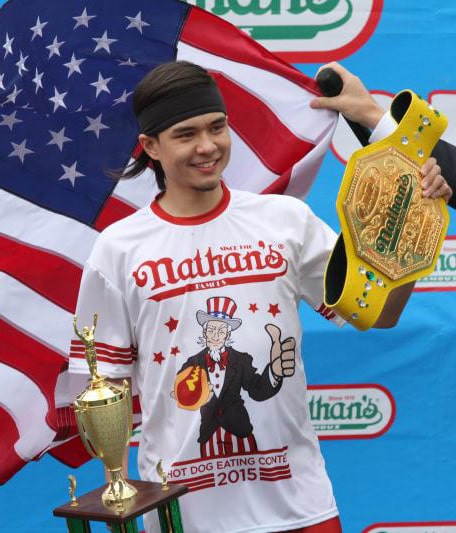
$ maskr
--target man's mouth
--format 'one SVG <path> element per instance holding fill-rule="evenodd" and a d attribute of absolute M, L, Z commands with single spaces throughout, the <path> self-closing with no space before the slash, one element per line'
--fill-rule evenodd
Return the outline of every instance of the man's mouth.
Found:
<path fill-rule="evenodd" d="M 210 160 L 212 161 L 208 161 L 199 163 L 195 163 L 192 165 L 198 168 L 210 168 L 216 165 L 218 161 L 219 160 Z"/>

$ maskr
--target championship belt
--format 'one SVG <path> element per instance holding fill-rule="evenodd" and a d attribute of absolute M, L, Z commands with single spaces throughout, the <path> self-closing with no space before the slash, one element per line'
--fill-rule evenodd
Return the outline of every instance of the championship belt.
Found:
<path fill-rule="evenodd" d="M 373 326 L 379 317 L 392 290 L 402 285 L 416 280 L 433 272 L 449 222 L 448 211 L 444 199 L 422 198 L 421 169 L 447 125 L 447 119 L 424 100 L 408 89 L 398 94 L 391 103 L 390 113 L 398 125 L 396 131 L 386 138 L 354 152 L 347 165 L 336 203 L 337 211 L 341 225 L 341 232 L 329 259 L 325 274 L 325 305 L 350 322 L 358 329 L 365 330 Z"/>

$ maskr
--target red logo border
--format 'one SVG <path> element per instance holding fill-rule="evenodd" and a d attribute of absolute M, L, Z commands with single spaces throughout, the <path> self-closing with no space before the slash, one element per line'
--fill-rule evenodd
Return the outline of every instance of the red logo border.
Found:
<path fill-rule="evenodd" d="M 423 526 L 427 527 L 432 526 L 452 526 L 456 525 L 456 521 L 443 521 L 441 522 L 398 522 L 392 523 L 394 522 L 388 522 L 376 523 L 369 526 L 362 531 L 362 533 L 370 533 L 375 529 L 389 527 L 408 527 Z"/>
<path fill-rule="evenodd" d="M 327 62 L 342 59 L 354 53 L 365 44 L 372 35 L 378 25 L 383 9 L 383 0 L 373 0 L 371 12 L 365 25 L 361 31 L 352 41 L 341 47 L 334 50 L 302 52 L 293 51 L 273 52 L 279 58 L 290 63 L 312 63 Z"/>

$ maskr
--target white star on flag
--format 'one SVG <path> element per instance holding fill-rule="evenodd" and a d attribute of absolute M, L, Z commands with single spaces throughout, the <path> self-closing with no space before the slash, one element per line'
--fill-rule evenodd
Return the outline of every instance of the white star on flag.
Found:
<path fill-rule="evenodd" d="M 76 161 L 71 167 L 61 164 L 61 165 L 65 172 L 64 173 L 59 179 L 60 180 L 68 179 L 71 183 L 74 188 L 76 178 L 84 176 L 85 175 L 81 173 L 76 170 L 76 163 L 77 165 Z"/>
<path fill-rule="evenodd" d="M 131 58 L 126 59 L 128 60 L 117 60 L 120 67 L 121 66 L 129 66 L 133 67 L 137 65 L 137 63 L 131 60 Z"/>
<path fill-rule="evenodd" d="M 52 44 L 45 47 L 50 51 L 48 59 L 50 59 L 53 55 L 57 55 L 60 56 L 60 52 L 59 48 L 64 44 L 64 41 L 60 42 L 57 41 L 57 36 L 55 36 Z"/>
<path fill-rule="evenodd" d="M 126 103 L 127 100 L 130 95 L 133 94 L 133 91 L 128 92 L 125 90 L 124 90 L 122 95 L 119 98 L 115 99 L 114 100 L 113 106 L 118 105 L 122 103 Z"/>
<path fill-rule="evenodd" d="M 42 37 L 42 31 L 44 27 L 49 23 L 47 22 L 41 22 L 39 17 L 37 17 L 36 25 L 29 28 L 33 31 L 33 34 L 31 40 L 32 42 L 36 36 Z"/>
<path fill-rule="evenodd" d="M 68 74 L 68 78 L 75 72 L 82 74 L 81 70 L 80 69 L 80 65 L 84 60 L 85 62 L 85 58 L 78 59 L 77 60 L 73 52 L 70 62 L 64 64 L 69 70 Z"/>
<path fill-rule="evenodd" d="M 0 89 L 5 90 L 5 87 L 3 83 L 4 75 L 4 73 L 0 74 Z"/>
<path fill-rule="evenodd" d="M 141 11 L 139 11 L 135 17 L 131 17 L 127 16 L 124 18 L 127 18 L 130 22 L 130 23 L 127 27 L 127 29 L 133 28 L 136 29 L 142 34 L 142 28 L 146 26 L 150 26 L 150 24 L 146 22 L 141 19 Z"/>
<path fill-rule="evenodd" d="M 17 111 L 13 111 L 10 115 L 3 115 L 2 113 L 1 117 L 3 118 L 2 122 L 0 122 L 0 126 L 3 125 L 8 127 L 12 131 L 14 124 L 22 122 L 24 122 L 20 119 L 16 119 L 16 115 Z"/>
<path fill-rule="evenodd" d="M 93 131 L 98 139 L 100 135 L 100 131 L 104 129 L 109 129 L 109 127 L 101 123 L 102 116 L 101 112 L 96 118 L 93 118 L 86 116 L 86 118 L 89 122 L 89 126 L 83 131 Z"/>
<path fill-rule="evenodd" d="M 72 17 L 72 18 L 77 21 L 73 29 L 75 29 L 79 27 L 80 26 L 84 26 L 88 28 L 88 24 L 89 22 L 92 18 L 96 18 L 96 16 L 92 15 L 93 16 L 88 15 L 87 12 L 86 8 L 85 8 L 80 16 Z"/>
<path fill-rule="evenodd" d="M 95 87 L 96 89 L 96 97 L 98 97 L 100 93 L 104 91 L 108 93 L 110 93 L 110 91 L 107 86 L 107 85 L 112 79 L 112 77 L 108 78 L 103 78 L 100 72 L 99 71 L 98 79 L 96 82 L 90 83 L 90 85 Z"/>
<path fill-rule="evenodd" d="M 35 94 L 37 93 L 39 88 L 43 88 L 42 82 L 42 78 L 45 72 L 39 73 L 37 68 L 35 68 L 35 76 L 32 80 L 32 82 L 36 84 Z"/>
<path fill-rule="evenodd" d="M 55 145 L 61 150 L 59 151 L 63 151 L 63 144 L 66 142 L 72 141 L 73 140 L 65 136 L 65 127 L 63 127 L 60 131 L 56 132 L 51 130 L 49 130 L 50 135 L 51 133 L 52 139 L 46 144 L 49 145 Z"/>
<path fill-rule="evenodd" d="M 118 41 L 118 39 L 112 39 L 108 38 L 106 30 L 103 35 L 101 37 L 97 38 L 92 38 L 97 44 L 97 45 L 94 50 L 94 52 L 98 52 L 97 51 L 102 49 L 106 50 L 109 54 L 111 53 L 110 49 L 110 45 L 114 42 Z"/>
<path fill-rule="evenodd" d="M 21 142 L 23 143 L 17 144 L 11 141 L 11 145 L 12 145 L 14 149 L 8 156 L 8 157 L 12 157 L 17 156 L 21 161 L 23 164 L 25 156 L 34 152 L 26 147 L 26 139 L 25 139 Z"/>
<path fill-rule="evenodd" d="M 8 54 L 13 54 L 12 48 L 12 44 L 14 40 L 14 38 L 13 36 L 10 40 L 8 33 L 6 33 L 6 38 L 5 43 L 3 46 L 4 50 L 5 48 L 5 53 L 4 57 L 5 59 Z"/>
<path fill-rule="evenodd" d="M 8 102 L 15 103 L 18 94 L 22 92 L 22 89 L 17 89 L 15 84 L 14 83 L 14 88 L 12 92 L 7 96 L 6 101 Z"/>
<path fill-rule="evenodd" d="M 29 56 L 27 56 L 23 57 L 22 52 L 21 50 L 20 53 L 20 57 L 19 61 L 14 64 L 18 67 L 18 72 L 21 77 L 22 75 L 22 71 L 28 71 L 28 70 L 25 66 L 25 62 Z"/>
<path fill-rule="evenodd" d="M 64 102 L 64 98 L 67 94 L 67 92 L 63 93 L 59 93 L 56 87 L 54 87 L 54 96 L 48 99 L 54 103 L 54 107 L 53 111 L 55 112 L 59 107 L 67 108 Z"/>

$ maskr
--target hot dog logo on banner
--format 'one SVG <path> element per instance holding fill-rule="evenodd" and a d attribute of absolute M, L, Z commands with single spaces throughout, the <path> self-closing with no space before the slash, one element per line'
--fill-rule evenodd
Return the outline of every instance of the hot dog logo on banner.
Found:
<path fill-rule="evenodd" d="M 309 408 L 312 424 L 320 439 L 342 439 L 375 438 L 385 433 L 391 426 L 395 417 L 395 401 L 390 392 L 383 386 L 376 384 L 355 384 L 351 385 L 328 385 L 308 386 L 308 396 Z"/>
<path fill-rule="evenodd" d="M 225 19 L 235 25 L 283 59 L 292 62 L 322 62 L 340 59 L 351 54 L 361 47 L 370 37 L 378 24 L 383 7 L 383 0 L 203 0 L 186 0 L 190 4 L 195 5 Z"/>

